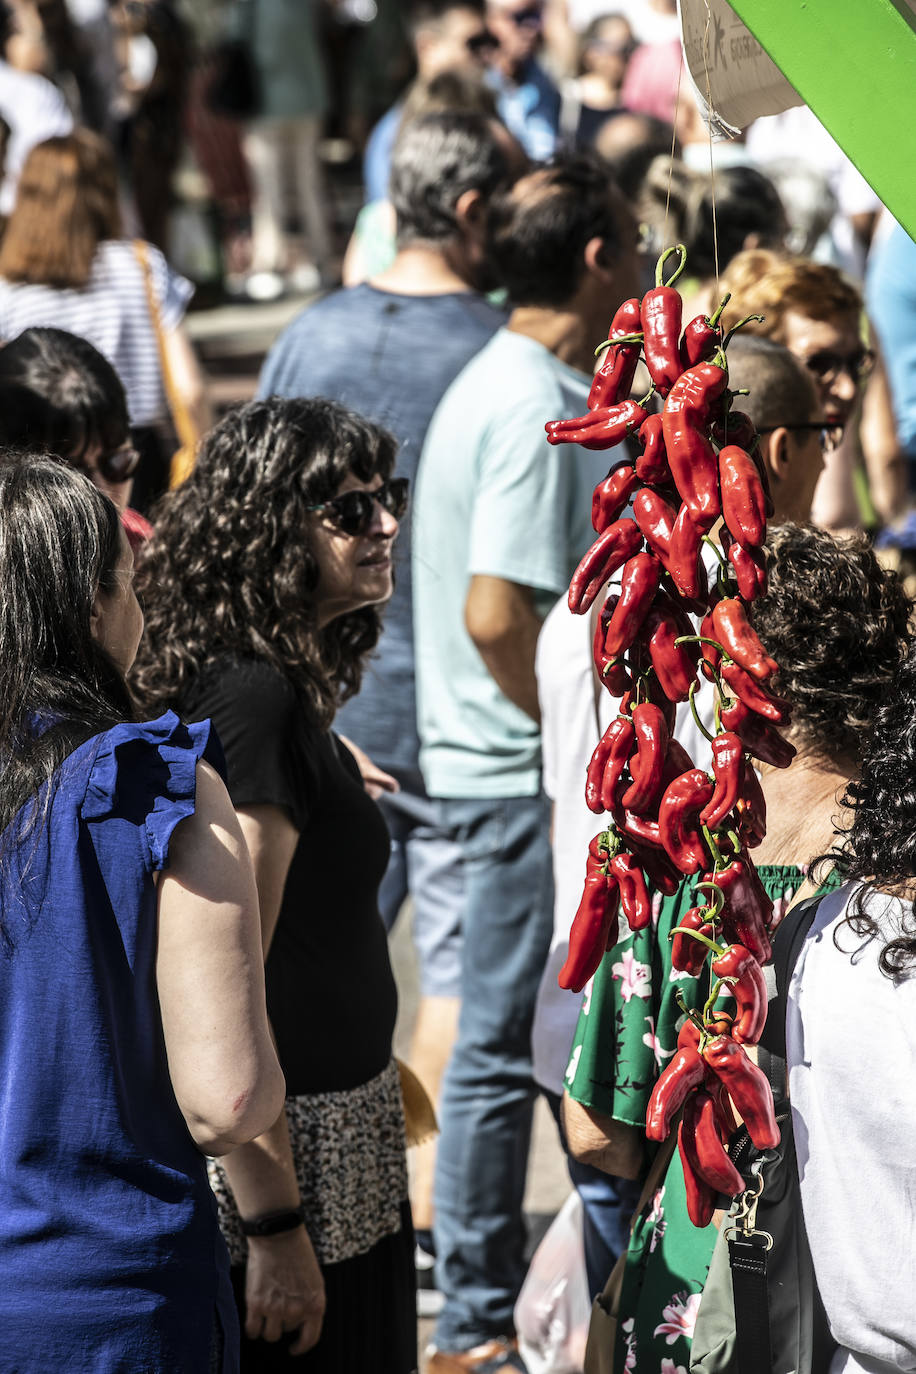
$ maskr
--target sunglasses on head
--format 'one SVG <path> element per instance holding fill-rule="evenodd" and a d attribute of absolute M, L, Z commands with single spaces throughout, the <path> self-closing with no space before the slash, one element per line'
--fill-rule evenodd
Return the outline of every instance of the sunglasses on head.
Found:
<path fill-rule="evenodd" d="M 357 490 L 345 492 L 325 502 L 308 507 L 311 512 L 323 512 L 340 531 L 349 536 L 365 535 L 371 527 L 376 502 L 396 520 L 402 519 L 407 507 L 409 482 L 407 478 L 393 478 L 385 482 L 375 491 Z"/>
<path fill-rule="evenodd" d="M 128 481 L 134 474 L 141 458 L 133 444 L 128 441 L 118 449 L 99 455 L 91 467 L 84 462 L 82 458 L 71 458 L 72 464 L 91 478 L 96 473 L 109 483 L 118 484 Z"/>
<path fill-rule="evenodd" d="M 852 354 L 840 354 L 827 350 L 821 350 L 804 359 L 804 366 L 823 382 L 829 384 L 841 373 L 845 373 L 855 381 L 863 380 L 872 370 L 875 360 L 875 352 L 866 348 L 861 348 Z"/>
<path fill-rule="evenodd" d="M 517 11 L 507 11 L 506 16 L 519 27 L 540 28 L 543 21 L 543 15 L 541 6 L 530 6 Z"/>

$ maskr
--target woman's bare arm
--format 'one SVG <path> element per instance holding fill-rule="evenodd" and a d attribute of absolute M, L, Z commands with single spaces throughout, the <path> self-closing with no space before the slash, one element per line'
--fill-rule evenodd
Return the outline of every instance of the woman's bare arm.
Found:
<path fill-rule="evenodd" d="M 170 1075 L 176 1096 L 194 1140 L 205 1153 L 220 1154 L 244 1143 L 265 1129 L 282 1105 L 285 1087 L 267 1023 L 256 888 L 250 859 L 225 787 L 208 763 L 197 766 L 197 800 L 194 814 L 177 825 L 170 842 L 170 867 L 161 874 L 158 886 L 158 943 L 156 976 Z"/>

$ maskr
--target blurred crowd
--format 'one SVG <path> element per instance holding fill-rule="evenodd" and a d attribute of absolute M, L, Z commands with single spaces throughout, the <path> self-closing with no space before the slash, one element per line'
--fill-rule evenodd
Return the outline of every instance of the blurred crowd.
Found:
<path fill-rule="evenodd" d="M 818 527 L 796 537 L 796 556 L 840 560 L 832 535 L 855 532 L 853 574 L 881 589 L 887 566 L 916 577 L 916 247 L 807 107 L 756 121 L 737 142 L 711 148 L 682 60 L 675 0 L 185 0 L 14 0 L 1 8 L 0 440 L 67 460 L 116 504 L 138 563 L 148 635 L 119 665 L 147 715 L 174 709 L 214 719 L 229 759 L 228 789 L 254 862 L 267 964 L 267 1002 L 288 1087 L 288 1118 L 211 1169 L 251 1369 L 286 1368 L 288 1346 L 315 1347 L 315 1370 L 362 1371 L 354 1326 L 380 1372 L 415 1368 L 414 1264 L 422 1312 L 439 1314 L 430 1372 L 522 1370 L 512 1316 L 525 1271 L 522 1205 L 533 1100 L 540 1089 L 559 1120 L 564 1086 L 573 1101 L 561 1130 L 585 1213 L 585 1261 L 594 1294 L 624 1248 L 642 1169 L 593 1143 L 593 1100 L 577 1088 L 579 1000 L 556 986 L 591 818 L 578 799 L 585 767 L 611 709 L 591 676 L 591 623 L 564 613 L 568 576 L 592 540 L 591 494 L 609 462 L 586 438 L 556 458 L 544 422 L 587 413 L 597 348 L 621 303 L 653 285 L 656 258 L 674 243 L 685 245 L 684 318 L 722 313 L 734 389 L 746 388 L 779 523 Z M 215 273 L 228 300 L 309 299 L 268 351 L 254 400 L 216 422 L 185 316 Z M 404 1102 L 435 1100 L 442 1135 L 417 1147 L 407 1209 L 398 1072 L 390 1064 L 394 995 L 385 939 L 410 897 L 422 987 Z M 789 855 L 799 870 L 831 840 L 826 826 Z M 322 1129 L 364 1151 L 352 1177 Z M 830 763 L 840 780 L 858 741 Z M 637 371 L 631 396 L 650 391 Z M 905 610 L 888 639 L 903 639 Z"/>

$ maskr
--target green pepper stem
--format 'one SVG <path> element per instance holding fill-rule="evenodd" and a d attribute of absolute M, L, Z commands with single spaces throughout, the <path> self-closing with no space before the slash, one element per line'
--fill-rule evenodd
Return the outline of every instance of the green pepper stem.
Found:
<path fill-rule="evenodd" d="M 752 321 L 756 321 L 761 323 L 765 322 L 764 317 L 758 314 L 752 314 L 745 317 L 733 326 L 724 337 L 722 345 L 723 349 L 726 349 L 731 339 L 737 331 Z"/>
<path fill-rule="evenodd" d="M 695 703 L 695 694 L 699 685 L 695 679 L 689 690 L 689 703 L 691 712 L 694 720 L 698 728 L 710 743 L 715 738 L 708 730 L 700 718 Z"/>
<path fill-rule="evenodd" d="M 639 406 L 644 407 L 649 401 L 655 392 L 656 388 L 654 382 L 650 387 L 648 392 L 638 402 Z"/>
<path fill-rule="evenodd" d="M 723 298 L 713 315 L 707 318 L 707 322 L 711 328 L 715 328 L 718 324 L 725 307 L 731 299 L 731 294 L 729 291 Z"/>
<path fill-rule="evenodd" d="M 725 649 L 720 643 L 706 636 L 700 635 L 686 635 L 678 637 L 675 641 L 675 647 L 685 643 L 706 643 L 717 649 L 721 653 L 723 657 L 728 657 Z"/>
<path fill-rule="evenodd" d="M 707 903 L 708 921 L 713 923 L 717 921 L 725 905 L 724 895 L 718 885 L 712 882 L 702 882 L 695 885 L 695 892 L 711 893 L 713 900 Z"/>
<path fill-rule="evenodd" d="M 681 989 L 677 989 L 675 999 L 680 1009 L 686 1016 L 705 1036 L 706 1032 L 706 1028 L 697 1011 L 688 1005 Z"/>
<path fill-rule="evenodd" d="M 686 265 L 687 257 L 686 247 L 682 244 L 676 244 L 665 250 L 659 258 L 656 266 L 655 285 L 657 289 L 664 285 L 673 286 L 682 273 Z M 679 256 L 679 265 L 666 283 L 664 280 L 664 265 L 669 257 L 676 252 Z"/>
<path fill-rule="evenodd" d="M 706 946 L 719 957 L 725 952 L 724 947 L 695 930 L 685 927 L 677 926 L 669 932 L 668 940 L 673 940 L 674 936 L 678 934 L 688 935 L 696 939 Z"/>
<path fill-rule="evenodd" d="M 712 1012 L 715 1003 L 724 984 L 723 980 L 717 979 L 713 985 L 709 996 L 704 1006 L 702 1015 L 705 1022 Z"/>
<path fill-rule="evenodd" d="M 714 836 L 707 826 L 703 824 L 702 828 L 703 834 L 714 860 L 715 871 L 719 871 L 725 864 L 721 852 Z"/>
<path fill-rule="evenodd" d="M 726 561 L 722 552 L 715 542 L 710 536 L 704 534 L 702 537 L 702 542 L 706 543 L 714 552 L 720 564 L 723 568 L 726 566 Z"/>
<path fill-rule="evenodd" d="M 594 356 L 598 357 L 606 350 L 619 344 L 642 343 L 644 338 L 643 332 L 640 332 L 612 337 L 602 341 L 594 351 Z"/>

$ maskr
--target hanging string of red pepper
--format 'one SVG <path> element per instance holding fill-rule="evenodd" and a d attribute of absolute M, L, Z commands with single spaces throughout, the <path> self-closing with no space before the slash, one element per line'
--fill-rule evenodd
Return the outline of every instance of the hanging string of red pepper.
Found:
<path fill-rule="evenodd" d="M 766 989 L 761 966 L 771 958 L 772 909 L 749 853 L 766 834 L 765 802 L 751 758 L 786 768 L 796 752 L 774 727 L 789 721 L 789 708 L 767 685 L 778 669 L 748 620 L 745 606 L 767 590 L 763 544 L 773 507 L 752 421 L 731 406 L 725 338 L 719 321 L 728 297 L 711 317 L 698 316 L 681 332 L 682 301 L 674 284 L 684 269 L 687 251 L 678 244 L 659 258 L 654 289 L 621 305 L 599 350 L 607 352 L 590 390 L 587 415 L 546 424 L 549 441 L 606 450 L 630 437 L 641 450 L 634 462 L 618 462 L 594 491 L 592 513 L 596 539 L 574 573 L 568 592 L 571 611 L 586 614 L 618 571 L 621 585 L 602 605 L 593 642 L 595 669 L 620 706 L 587 766 L 586 803 L 595 814 L 610 813 L 611 821 L 590 843 L 584 893 L 570 930 L 568 957 L 559 975 L 560 986 L 579 992 L 618 938 L 620 909 L 634 931 L 651 923 L 649 885 L 670 896 L 685 877 L 696 877 L 695 904 L 672 934 L 672 963 L 698 978 L 710 964 L 710 995 L 702 1007 L 687 1007 L 675 1054 L 657 1081 L 647 1111 L 648 1138 L 663 1141 L 681 1111 L 678 1139 L 691 1218 L 698 1226 L 709 1223 L 719 1194 L 737 1195 L 746 1185 L 726 1153 L 735 1104 L 758 1148 L 774 1147 L 779 1138 L 769 1084 L 742 1047 L 759 1041 L 766 1013 Z M 673 735 L 675 703 L 689 700 L 698 724 L 712 741 L 711 773 L 697 767 Z M 693 705 L 700 672 L 716 687 L 715 736 L 706 731 Z M 641 354 L 653 385 L 638 404 L 628 395 Z M 712 586 L 701 556 L 704 541 L 715 550 L 718 570 Z M 736 1003 L 734 1017 L 716 1007 L 726 991 Z M 647 412 L 653 394 L 665 400 L 660 415 Z M 675 253 L 680 261 L 666 282 L 665 265 Z M 719 550 L 708 535 L 720 519 Z"/>

